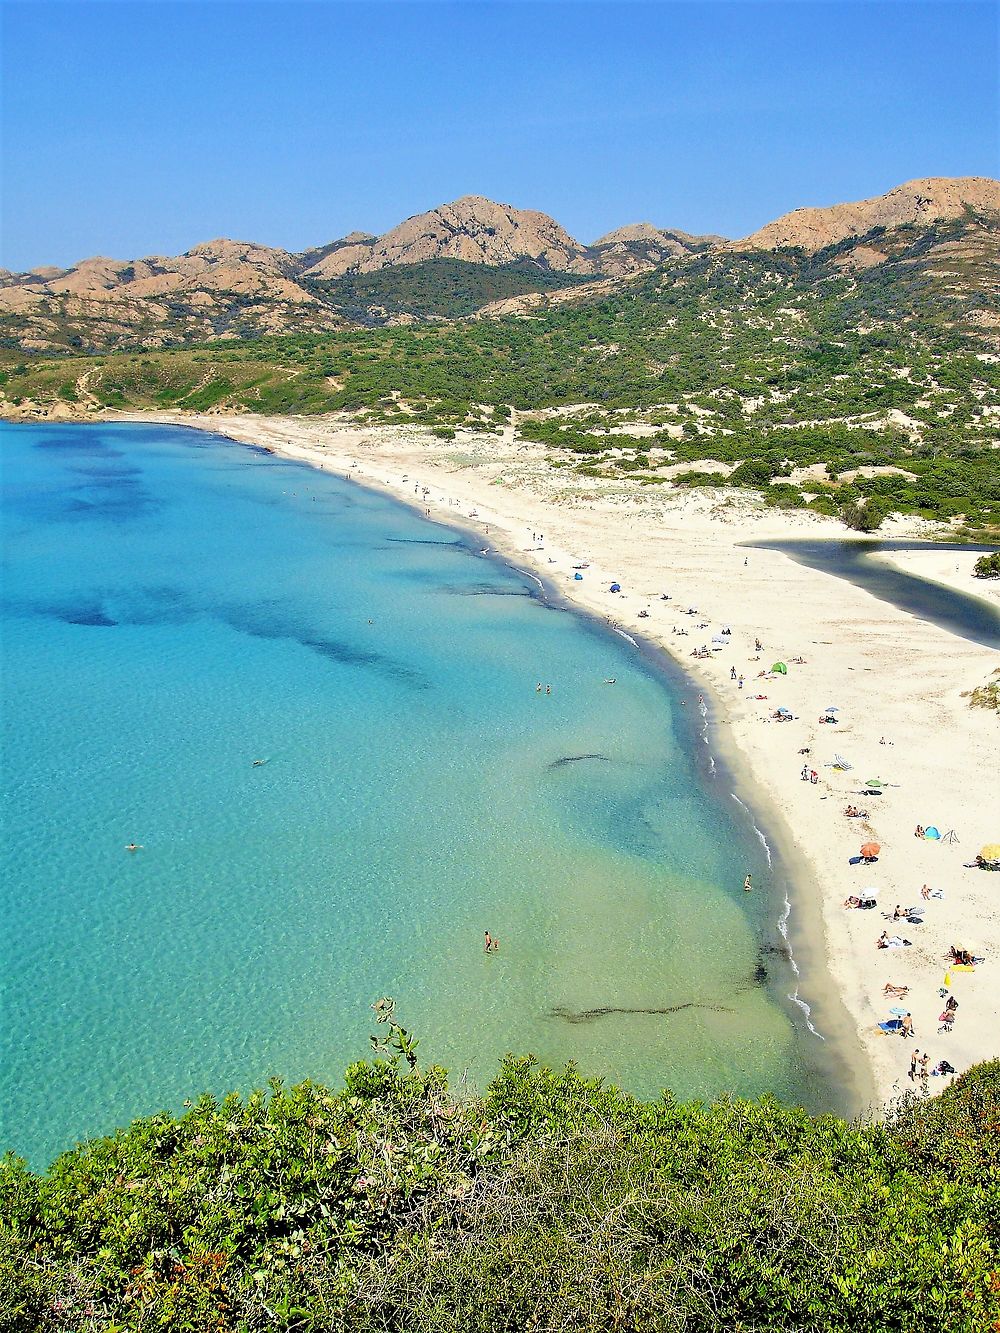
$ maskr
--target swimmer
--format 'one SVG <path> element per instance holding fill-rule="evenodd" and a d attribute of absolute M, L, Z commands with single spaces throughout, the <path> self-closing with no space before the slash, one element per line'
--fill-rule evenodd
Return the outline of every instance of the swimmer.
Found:
<path fill-rule="evenodd" d="M 616 678 L 605 678 L 603 683 L 607 685 L 612 685 L 616 684 Z"/>
<path fill-rule="evenodd" d="M 138 850 L 142 849 L 142 845 L 133 842 L 125 846 L 125 851 L 132 853 L 136 852 Z"/>
<path fill-rule="evenodd" d="M 752 877 L 751 873 L 748 873 L 745 878 L 743 886 L 744 891 L 748 892 L 752 890 Z"/>
<path fill-rule="evenodd" d="M 263 766 L 267 761 L 264 759 L 258 759 L 260 758 L 252 760 L 252 766 L 255 767 Z"/>

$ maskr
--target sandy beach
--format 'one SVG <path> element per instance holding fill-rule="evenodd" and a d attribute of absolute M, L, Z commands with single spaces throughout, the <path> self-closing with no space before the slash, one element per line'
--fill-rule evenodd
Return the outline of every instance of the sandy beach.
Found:
<path fill-rule="evenodd" d="M 799 565 L 780 552 L 742 549 L 741 543 L 795 537 L 844 539 L 843 527 L 810 514 L 773 511 L 730 493 L 678 492 L 628 481 L 587 478 L 550 466 L 543 446 L 516 441 L 512 431 L 442 441 L 415 427 L 362 428 L 339 420 L 146 414 L 122 418 L 201 427 L 387 490 L 438 519 L 481 533 L 486 546 L 544 577 L 576 605 L 662 647 L 687 670 L 710 704 L 714 738 L 734 758 L 761 822 L 804 872 L 792 895 L 792 923 L 808 940 L 801 995 L 823 988 L 815 972 L 822 948 L 829 973 L 856 1028 L 876 1101 L 887 1102 L 922 1082 L 909 1076 L 912 1051 L 962 1069 L 998 1054 L 1000 1023 L 1000 876 L 967 866 L 983 844 L 1000 841 L 996 714 L 970 707 L 964 693 L 984 683 L 999 663 L 997 653 L 905 613 L 832 575 Z M 995 600 L 999 593 L 971 578 L 971 554 L 929 551 L 892 556 L 903 568 Z M 894 1007 L 912 1014 L 912 1040 L 879 1029 Z M 985 960 L 969 970 L 950 968 L 946 955 L 952 944 Z M 868 888 L 878 893 L 876 910 L 848 910 L 844 900 Z M 957 1008 L 953 1030 L 941 1031 L 946 973 Z M 889 919 L 897 906 L 919 908 L 923 923 Z M 882 846 L 877 862 L 858 862 L 859 847 L 874 840 Z M 896 948 L 875 947 L 883 930 L 911 942 Z M 932 841 L 913 836 L 917 824 L 952 836 Z M 886 982 L 910 988 L 901 1000 L 883 994 Z M 881 795 L 864 795 L 870 778 L 882 779 Z M 933 1093 L 947 1078 L 931 1076 L 922 1086 Z M 854 819 L 844 814 L 849 803 L 868 813 Z M 774 720 L 778 708 L 790 710 L 789 721 Z M 769 670 L 777 662 L 787 663 L 787 675 Z M 891 536 L 914 530 L 896 523 Z M 821 721 L 831 705 L 837 722 Z"/>

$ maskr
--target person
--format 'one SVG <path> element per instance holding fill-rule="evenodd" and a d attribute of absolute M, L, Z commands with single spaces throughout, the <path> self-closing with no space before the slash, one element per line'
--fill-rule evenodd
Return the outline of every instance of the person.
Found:
<path fill-rule="evenodd" d="M 920 1068 L 920 1076 L 922 1080 L 927 1080 L 929 1073 L 928 1067 L 930 1058 L 928 1053 L 925 1051 L 919 1062 Z"/>
<path fill-rule="evenodd" d="M 546 684 L 545 691 L 546 695 L 551 695 L 552 691 L 551 684 Z"/>
<path fill-rule="evenodd" d="M 493 940 L 489 930 L 484 930 L 484 951 L 488 953 L 493 950 Z"/>
<path fill-rule="evenodd" d="M 747 873 L 743 885 L 744 891 L 749 892 L 752 888 L 752 877 L 751 873 Z"/>
<path fill-rule="evenodd" d="M 744 678 L 741 673 L 738 678 L 738 689 L 743 691 L 744 685 Z"/>
<path fill-rule="evenodd" d="M 848 909 L 853 908 L 855 909 L 860 907 L 860 897 L 851 894 L 843 903 L 843 907 Z"/>
<path fill-rule="evenodd" d="M 901 1034 L 904 1038 L 909 1038 L 915 1036 L 912 1015 L 908 1012 L 902 1017 Z"/>
<path fill-rule="evenodd" d="M 925 900 L 929 900 L 930 896 L 930 890 L 929 886 L 925 883 L 921 888 L 921 897 Z"/>
<path fill-rule="evenodd" d="M 880 949 L 884 949 L 888 947 L 888 936 L 886 931 L 884 930 L 876 942 L 876 947 Z"/>
<path fill-rule="evenodd" d="M 755 638 L 755 651 L 759 653 L 763 650 L 763 646 L 759 638 Z"/>
<path fill-rule="evenodd" d="M 925 834 L 924 827 L 919 824 L 915 827 L 914 836 L 917 838 L 924 838 Z"/>
<path fill-rule="evenodd" d="M 267 762 L 263 759 L 258 758 L 252 761 L 252 766 L 255 767 L 263 766 Z"/>
<path fill-rule="evenodd" d="M 949 995 L 945 1005 L 946 1010 L 953 1013 L 958 1010 L 958 1002 L 953 995 Z"/>
<path fill-rule="evenodd" d="M 737 679 L 737 675 L 735 667 L 731 667 L 730 677 L 733 682 Z"/>
<path fill-rule="evenodd" d="M 901 997 L 908 993 L 909 987 L 904 985 L 900 986 L 890 982 L 886 982 L 883 990 L 883 994 Z"/>
<path fill-rule="evenodd" d="M 909 1074 L 909 1078 L 913 1081 L 915 1080 L 919 1057 L 919 1052 L 915 1049 L 911 1054 Z"/>
<path fill-rule="evenodd" d="M 133 853 L 138 850 L 142 849 L 142 845 L 133 842 L 125 846 L 125 850 L 131 853 Z"/>
<path fill-rule="evenodd" d="M 804 764 L 801 771 L 800 777 L 802 781 L 809 781 L 809 769 L 807 764 Z"/>
<path fill-rule="evenodd" d="M 616 678 L 605 678 L 603 683 L 608 685 L 612 685 L 616 684 Z"/>
<path fill-rule="evenodd" d="M 818 785 L 818 772 L 815 770 L 810 770 L 810 781 L 812 785 Z"/>
<path fill-rule="evenodd" d="M 540 693 L 543 687 L 540 681 L 536 683 L 536 693 Z"/>
<path fill-rule="evenodd" d="M 892 920 L 896 921 L 905 916 L 906 914 L 900 905 L 897 904 L 894 910 Z"/>

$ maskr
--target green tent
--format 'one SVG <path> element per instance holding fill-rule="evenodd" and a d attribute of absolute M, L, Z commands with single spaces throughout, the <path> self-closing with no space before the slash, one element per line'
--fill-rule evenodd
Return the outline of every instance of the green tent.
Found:
<path fill-rule="evenodd" d="M 776 673 L 787 674 L 787 667 L 785 663 L 781 662 L 777 662 L 772 665 L 771 671 Z"/>

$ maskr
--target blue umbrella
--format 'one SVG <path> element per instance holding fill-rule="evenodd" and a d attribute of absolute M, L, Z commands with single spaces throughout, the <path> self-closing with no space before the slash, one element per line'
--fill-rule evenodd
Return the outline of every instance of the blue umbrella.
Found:
<path fill-rule="evenodd" d="M 838 707 L 834 706 L 826 706 L 825 712 L 830 713 L 834 713 L 840 711 Z"/>
<path fill-rule="evenodd" d="M 890 1014 L 897 1016 L 903 1016 L 910 1011 L 901 1007 L 894 1007 L 889 1010 Z"/>

